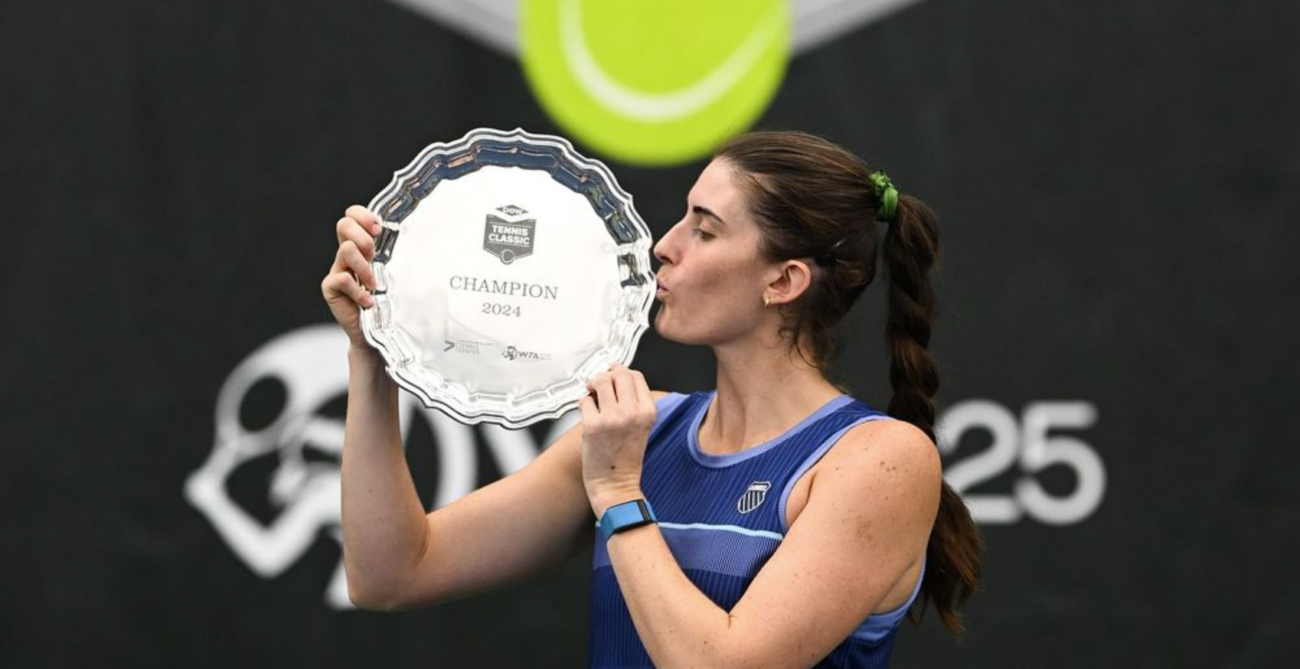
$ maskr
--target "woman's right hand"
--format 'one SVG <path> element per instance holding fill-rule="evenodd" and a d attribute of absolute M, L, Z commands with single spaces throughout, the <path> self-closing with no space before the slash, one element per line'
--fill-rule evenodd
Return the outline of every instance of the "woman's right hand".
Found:
<path fill-rule="evenodd" d="M 353 205 L 346 210 L 345 216 L 338 221 L 336 230 L 339 246 L 333 264 L 321 285 L 323 295 L 334 317 L 344 329 L 354 346 L 365 346 L 364 338 L 360 329 L 360 308 L 372 308 L 376 302 L 370 292 L 375 288 L 376 277 L 370 264 L 375 252 L 375 239 L 382 229 L 378 217 L 362 205 Z"/>

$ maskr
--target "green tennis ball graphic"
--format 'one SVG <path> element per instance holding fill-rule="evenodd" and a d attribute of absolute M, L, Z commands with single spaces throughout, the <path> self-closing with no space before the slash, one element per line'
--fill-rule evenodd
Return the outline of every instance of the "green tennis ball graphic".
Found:
<path fill-rule="evenodd" d="M 720 143 L 749 127 L 761 114 L 780 85 L 789 53 L 790 19 L 786 0 L 524 0 L 521 10 L 522 60 L 526 77 L 548 115 L 570 135 L 606 155 L 635 165 L 675 165 L 707 155 Z"/>

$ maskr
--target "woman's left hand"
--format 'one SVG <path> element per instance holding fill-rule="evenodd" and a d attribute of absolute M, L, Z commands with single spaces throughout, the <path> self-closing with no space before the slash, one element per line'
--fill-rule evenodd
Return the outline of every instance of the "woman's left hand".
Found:
<path fill-rule="evenodd" d="M 579 405 L 582 415 L 583 446 L 582 451 L 584 484 L 594 512 L 599 519 L 609 506 L 643 497 L 640 487 L 643 458 L 649 435 L 656 419 L 656 407 L 643 374 L 615 362 L 609 371 L 598 376 L 587 385 L 591 394 L 581 399 Z"/>

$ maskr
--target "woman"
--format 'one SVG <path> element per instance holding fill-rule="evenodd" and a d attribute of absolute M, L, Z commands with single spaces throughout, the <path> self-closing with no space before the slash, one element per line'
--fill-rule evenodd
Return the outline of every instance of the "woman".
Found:
<path fill-rule="evenodd" d="M 688 396 L 650 391 L 640 373 L 617 365 L 590 383 L 591 395 L 581 401 L 582 422 L 523 469 L 426 516 L 411 481 L 397 432 L 397 389 L 358 330 L 358 307 L 371 307 L 373 237 L 380 231 L 375 215 L 355 205 L 338 224 L 339 252 L 322 289 L 333 312 L 352 339 L 348 413 L 342 468 L 344 545 L 350 595 L 359 606 L 377 609 L 407 608 L 455 598 L 536 572 L 589 545 L 595 535 L 590 659 L 593 666 L 886 667 L 899 621 L 917 599 L 934 604 L 948 629 L 960 633 L 959 608 L 977 587 L 982 543 L 961 500 L 943 483 L 932 430 L 937 373 L 927 350 L 934 301 L 928 275 L 937 253 L 937 222 L 929 209 L 837 145 L 804 133 L 763 133 L 743 135 L 723 147 L 689 192 L 685 217 L 661 238 L 653 250 L 660 263 L 656 330 L 668 340 L 711 346 L 717 358 L 717 390 Z M 895 392 L 886 416 L 841 393 L 823 374 L 835 348 L 834 328 L 875 275 L 876 221 L 890 222 L 882 244 L 889 277 L 887 334 L 893 357 L 889 375 Z"/>

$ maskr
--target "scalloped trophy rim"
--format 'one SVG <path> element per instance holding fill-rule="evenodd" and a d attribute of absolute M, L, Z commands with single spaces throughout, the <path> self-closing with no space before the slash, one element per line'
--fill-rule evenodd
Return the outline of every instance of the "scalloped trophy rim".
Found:
<path fill-rule="evenodd" d="M 650 230 L 633 206 L 633 196 L 623 189 L 610 169 L 601 161 L 581 155 L 565 137 L 528 132 L 518 127 L 510 131 L 488 128 L 474 128 L 455 141 L 430 143 L 405 167 L 394 172 L 391 180 L 369 203 L 368 208 L 380 216 L 381 226 L 386 230 L 400 231 L 400 223 L 391 223 L 381 215 L 382 206 L 400 193 L 405 183 L 433 159 L 467 150 L 481 140 L 492 140 L 515 144 L 557 148 L 564 159 L 577 167 L 594 171 L 623 214 L 639 234 L 637 240 L 619 247 L 627 247 L 644 262 L 644 268 L 634 273 L 645 276 L 648 285 L 653 276 L 649 269 Z M 520 429 L 539 421 L 558 418 L 576 408 L 584 393 L 568 398 L 562 397 L 539 408 L 519 412 L 499 411 L 480 405 L 467 404 L 454 395 L 434 391 L 404 374 L 399 356 L 389 349 L 376 330 L 384 330 L 374 323 L 374 313 L 376 308 L 362 309 L 361 330 L 367 343 L 380 352 L 386 363 L 386 372 L 393 381 L 419 399 L 426 408 L 437 410 L 464 424 L 492 423 L 511 429 Z M 632 325 L 631 334 L 611 341 L 578 366 L 580 370 L 586 368 L 591 360 L 601 356 L 630 366 L 640 340 L 649 327 L 648 316 L 654 292 L 641 287 L 640 303 L 633 307 L 626 322 Z M 574 376 L 542 390 L 570 385 L 578 376 Z M 386 262 L 377 257 L 372 265 L 378 272 Z M 435 368 L 429 368 L 443 377 L 443 385 L 457 383 L 448 380 Z M 509 395 L 494 393 L 500 396 L 509 408 Z M 386 300 L 386 295 L 376 294 L 377 300 Z"/>

